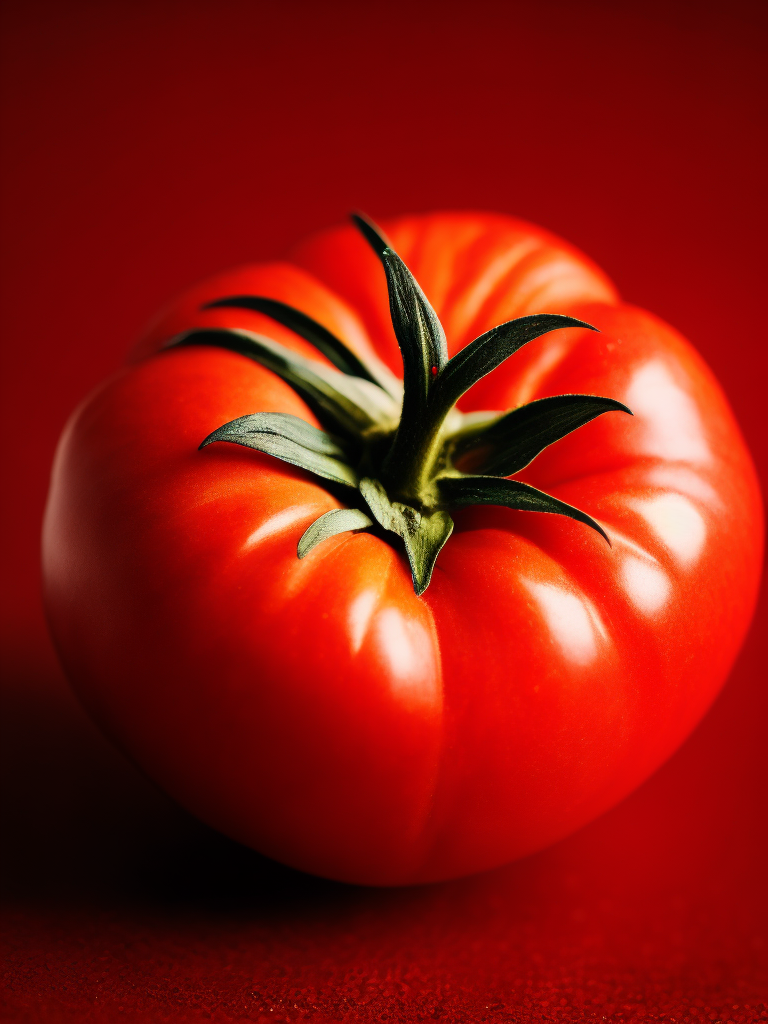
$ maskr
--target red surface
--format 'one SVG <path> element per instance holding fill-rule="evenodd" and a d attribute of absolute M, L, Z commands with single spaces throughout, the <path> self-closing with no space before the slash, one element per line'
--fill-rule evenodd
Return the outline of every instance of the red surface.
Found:
<path fill-rule="evenodd" d="M 568 237 L 606 269 L 626 298 L 658 313 L 692 339 L 724 384 L 765 480 L 764 190 L 762 104 L 765 27 L 761 4 L 479 4 L 465 5 L 10 4 L 6 5 L 4 338 L 5 435 L 7 611 L 4 615 L 6 797 L 3 814 L 10 974 L 6 1020 L 275 1020 L 313 1015 L 320 1020 L 759 1019 L 768 1015 L 766 899 L 765 608 L 720 699 L 691 739 L 640 791 L 591 826 L 542 854 L 489 874 L 455 883 L 393 892 L 334 886 L 275 866 L 202 829 L 160 795 L 99 737 L 70 697 L 47 647 L 38 598 L 37 540 L 50 460 L 59 429 L 76 401 L 119 363 L 139 329 L 169 294 L 226 265 L 278 254 L 307 231 L 339 220 L 356 205 L 376 216 L 440 207 L 480 207 L 518 214 Z"/>

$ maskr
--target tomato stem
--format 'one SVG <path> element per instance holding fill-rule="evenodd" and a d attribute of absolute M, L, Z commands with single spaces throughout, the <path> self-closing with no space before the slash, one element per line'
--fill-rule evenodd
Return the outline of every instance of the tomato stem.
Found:
<path fill-rule="evenodd" d="M 319 430 L 300 418 L 283 413 L 257 412 L 223 425 L 208 436 L 199 447 L 223 441 L 258 450 L 299 467 L 341 489 L 347 508 L 327 513 L 306 530 L 298 544 L 298 557 L 306 557 L 318 544 L 340 533 L 373 527 L 402 538 L 416 594 L 422 594 L 430 583 L 437 556 L 454 529 L 450 510 L 477 503 L 563 515 L 589 526 L 607 540 L 605 530 L 589 515 L 525 483 L 508 478 L 528 465 L 543 449 L 606 411 L 631 411 L 616 400 L 586 395 L 566 395 L 538 400 L 506 413 L 462 415 L 455 404 L 473 385 L 527 343 L 551 331 L 564 328 L 596 329 L 587 323 L 560 314 L 536 314 L 506 322 L 479 336 L 449 360 L 445 335 L 439 319 L 411 273 L 375 224 L 359 213 L 353 220 L 381 261 L 387 280 L 392 322 L 403 360 L 402 385 L 377 357 L 362 359 L 326 328 L 301 311 L 265 296 L 225 296 L 202 308 L 226 307 L 257 311 L 292 329 L 322 353 L 333 367 L 302 357 L 270 338 L 242 328 L 197 328 L 171 339 L 166 346 L 207 345 L 234 351 L 274 371 L 305 400 L 326 430 Z M 469 463 L 473 472 L 460 469 Z"/>

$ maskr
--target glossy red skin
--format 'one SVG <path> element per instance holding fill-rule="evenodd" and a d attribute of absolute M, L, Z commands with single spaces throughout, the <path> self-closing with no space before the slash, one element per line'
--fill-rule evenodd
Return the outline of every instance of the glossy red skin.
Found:
<path fill-rule="evenodd" d="M 527 223 L 487 214 L 438 214 L 384 223 L 384 229 L 425 290 L 446 328 L 451 353 L 494 324 L 533 311 L 568 313 L 601 329 L 556 331 L 532 343 L 466 395 L 463 407 L 504 409 L 547 395 L 578 391 L 608 396 L 629 404 L 636 415 L 607 414 L 545 451 L 521 477 L 597 517 L 612 539 L 612 548 L 588 527 L 559 516 L 478 507 L 460 513 L 425 596 L 415 597 L 402 550 L 364 532 L 331 539 L 299 562 L 295 544 L 311 521 L 338 503 L 312 478 L 267 456 L 222 443 L 197 452 L 200 440 L 228 419 L 261 410 L 290 412 L 316 422 L 300 398 L 270 372 L 232 353 L 196 347 L 146 358 L 177 330 L 203 323 L 248 325 L 317 358 L 305 343 L 257 313 L 198 310 L 204 300 L 241 291 L 270 295 L 303 308 L 362 351 L 372 343 L 395 370 L 400 366 L 380 264 L 351 227 L 329 231 L 296 248 L 291 261 L 240 268 L 193 289 L 160 318 L 138 349 L 135 362 L 98 390 L 72 417 L 57 454 L 44 532 L 45 599 L 56 642 L 75 689 L 98 722 L 167 791 L 208 822 L 242 842 L 301 869 L 356 883 L 395 884 L 431 881 L 485 869 L 539 849 L 584 824 L 629 793 L 674 751 L 704 713 L 728 673 L 754 609 L 762 535 L 760 499 L 751 462 L 724 396 L 696 352 L 674 330 L 647 313 L 621 303 L 602 273 L 568 245 Z"/>

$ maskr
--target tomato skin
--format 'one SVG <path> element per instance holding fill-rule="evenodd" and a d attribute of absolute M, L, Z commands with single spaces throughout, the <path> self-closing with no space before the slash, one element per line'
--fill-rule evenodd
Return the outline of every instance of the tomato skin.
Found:
<path fill-rule="evenodd" d="M 313 478 L 268 456 L 229 445 L 196 446 L 227 420 L 260 410 L 288 412 L 317 422 L 299 397 L 269 371 L 227 351 L 189 347 L 150 357 L 173 333 L 201 324 L 247 325 L 317 359 L 307 344 L 259 314 L 227 309 L 200 311 L 201 303 L 226 294 L 259 293 L 288 302 L 320 320 L 360 351 L 373 345 L 394 370 L 400 368 L 381 267 L 351 228 L 335 229 L 297 247 L 289 262 L 236 269 L 189 291 L 153 325 L 128 366 L 77 410 L 62 439 L 53 473 L 43 544 L 46 603 L 54 637 L 72 684 L 95 719 L 165 789 L 202 818 L 235 838 L 295 867 L 347 881 L 381 885 L 433 881 L 488 868 L 543 847 L 587 822 L 629 793 L 675 750 L 709 706 L 731 667 L 755 606 L 763 523 L 755 474 L 731 412 L 714 378 L 688 343 L 654 316 L 621 303 L 604 275 L 568 245 L 521 221 L 481 214 L 435 214 L 382 225 L 444 322 L 451 352 L 502 320 L 536 311 L 568 313 L 600 329 L 556 331 L 530 344 L 464 396 L 463 409 L 504 409 L 554 393 L 591 393 L 624 401 L 636 415 L 605 414 L 543 452 L 519 477 L 590 513 L 606 528 L 613 544 L 566 518 L 483 506 L 461 511 L 426 594 L 415 597 L 403 552 L 367 532 L 331 538 L 299 562 L 296 541 L 314 518 L 339 504 Z"/>

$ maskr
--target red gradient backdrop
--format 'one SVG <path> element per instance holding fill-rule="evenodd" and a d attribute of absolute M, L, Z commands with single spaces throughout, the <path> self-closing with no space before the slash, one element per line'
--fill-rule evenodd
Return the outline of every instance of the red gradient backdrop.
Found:
<path fill-rule="evenodd" d="M 765 406 L 765 6 L 759 3 L 421 2 L 106 2 L 18 0 L 4 5 L 3 462 L 3 694 L 5 931 L 10 950 L 4 1021 L 146 1020 L 316 1021 L 753 1020 L 768 1018 L 765 604 L 723 694 L 694 735 L 655 777 L 615 810 L 552 849 L 501 870 L 455 883 L 398 891 L 375 891 L 327 883 L 281 868 L 213 834 L 172 804 L 104 742 L 70 696 L 48 644 L 39 599 L 37 537 L 56 436 L 75 403 L 119 363 L 141 328 L 168 296 L 226 265 L 278 255 L 305 233 L 338 221 L 355 206 L 379 216 L 438 208 L 483 208 L 515 214 L 542 224 L 580 246 L 610 274 L 625 297 L 658 313 L 689 336 L 718 373 L 766 480 Z"/>

